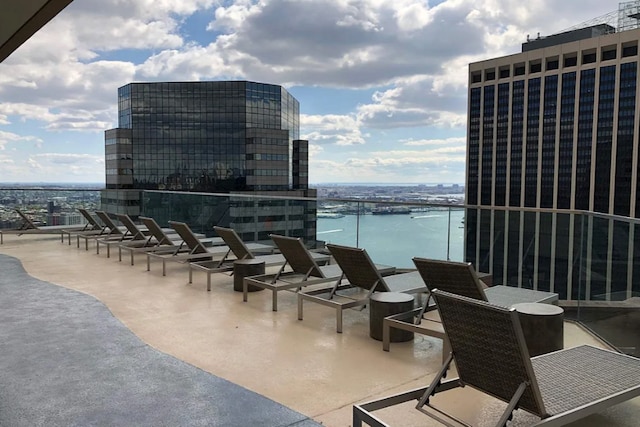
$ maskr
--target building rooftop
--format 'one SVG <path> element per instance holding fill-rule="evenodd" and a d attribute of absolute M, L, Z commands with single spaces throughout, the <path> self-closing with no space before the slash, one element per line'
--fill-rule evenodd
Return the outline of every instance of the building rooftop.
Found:
<path fill-rule="evenodd" d="M 294 294 L 280 296 L 279 312 L 271 312 L 271 295 L 265 292 L 254 293 L 245 304 L 240 294 L 233 291 L 233 279 L 225 274 L 212 275 L 212 292 L 207 292 L 205 276 L 194 273 L 194 284 L 188 284 L 188 267 L 169 262 L 166 277 L 161 276 L 161 267 L 152 264 L 150 273 L 146 271 L 144 257 L 139 255 L 134 266 L 113 256 L 97 255 L 91 246 L 89 251 L 62 244 L 56 236 L 7 236 L 0 253 L 19 259 L 27 273 L 37 279 L 94 297 L 100 302 L 86 306 L 87 314 L 103 315 L 102 304 L 138 338 L 149 347 L 203 371 L 219 389 L 211 404 L 244 405 L 248 414 L 260 413 L 262 407 L 251 404 L 262 399 L 248 392 L 246 401 L 238 398 L 236 385 L 272 400 L 276 413 L 294 414 L 295 425 L 313 425 L 312 420 L 326 426 L 350 426 L 353 404 L 428 384 L 441 364 L 442 343 L 437 339 L 419 335 L 413 342 L 392 344 L 390 352 L 382 352 L 381 343 L 368 337 L 368 312 L 349 310 L 344 316 L 344 333 L 336 334 L 334 313 L 320 306 L 306 306 L 304 322 L 297 320 Z M 103 364 L 107 354 L 86 352 L 81 341 L 77 346 L 66 348 L 72 354 L 40 354 L 36 363 L 50 363 L 57 358 L 65 362 L 65 387 L 48 397 L 59 406 L 83 413 L 87 400 L 77 397 L 86 392 L 86 371 Z M 503 404 L 467 388 L 442 395 L 442 405 L 456 408 L 455 412 L 474 425 L 487 425 L 499 415 Z M 575 426 L 635 426 L 640 409 L 640 397 L 577 422 Z M 438 425 L 408 405 L 402 405 L 379 413 L 381 417 L 393 425 Z M 565 323 L 565 348 L 585 343 L 605 346 L 574 323 Z M 49 350 L 52 336 L 40 333 L 23 344 L 35 355 Z M 24 305 L 35 311 L 52 308 L 49 300 L 35 296 Z M 537 419 L 519 410 L 512 426 L 529 425 Z M 57 409 L 44 400 L 39 410 L 50 408 L 47 425 L 56 425 Z M 93 298 L 69 298 L 62 312 L 70 311 L 73 305 L 86 303 Z M 113 346 L 122 346 L 122 354 L 130 357 L 137 347 L 129 348 L 126 340 L 115 340 Z M 13 395 L 29 388 L 13 387 L 3 391 L 3 400 L 21 398 Z M 258 425 L 286 425 L 268 415 Z M 209 420 L 213 425 L 238 425 L 221 416 L 220 420 Z M 18 281 L 28 282 L 17 270 L 5 270 Z M 26 307 L 15 319 L 19 324 L 30 317 Z M 16 413 L 5 407 L 0 413 L 0 422 Z M 30 382 L 29 372 L 13 372 L 14 376 Z M 148 377 L 140 379 L 154 384 L 154 369 L 150 369 Z M 150 360 L 146 369 L 162 361 Z M 55 382 L 43 385 L 57 390 Z M 22 410 L 37 411 L 35 405 Z M 10 326 L 3 321 L 0 331 Z M 93 379 L 101 387 L 101 377 Z M 137 425 L 145 425 L 142 415 Z M 221 378 L 232 383 L 215 382 Z"/>
<path fill-rule="evenodd" d="M 548 36 L 540 36 L 540 32 L 534 39 L 527 35 L 527 41 L 522 44 L 522 52 L 553 46 L 569 42 L 587 39 L 617 32 L 621 32 L 640 28 L 640 1 L 636 0 L 619 3 L 618 9 L 588 20 Z"/>

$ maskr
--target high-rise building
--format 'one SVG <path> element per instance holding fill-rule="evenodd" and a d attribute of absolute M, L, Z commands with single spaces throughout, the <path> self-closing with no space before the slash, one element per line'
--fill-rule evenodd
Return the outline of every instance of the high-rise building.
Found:
<path fill-rule="evenodd" d="M 106 188 L 102 195 L 102 208 L 109 213 L 126 213 L 135 217 L 141 213 L 141 190 L 273 195 L 296 197 L 315 196 L 315 190 L 308 189 L 308 141 L 299 140 L 299 102 L 281 86 L 247 81 L 209 81 L 194 82 L 131 83 L 118 89 L 118 127 L 105 132 Z M 238 219 L 243 210 L 235 209 L 225 221 L 255 225 L 250 218 Z M 308 222 L 294 234 L 309 238 L 312 233 L 315 239 L 315 223 Z M 259 235 L 268 238 L 267 231 L 278 232 L 271 221 L 267 229 Z M 277 218 L 286 219 L 283 211 Z M 210 220 L 217 222 L 220 217 Z"/>
<path fill-rule="evenodd" d="M 640 230 L 628 222 L 614 220 L 612 216 L 640 218 L 640 179 L 639 168 L 640 102 L 638 88 L 638 54 L 640 2 L 622 3 L 618 12 L 618 29 L 607 23 L 600 23 L 542 38 L 529 39 L 523 44 L 521 53 L 469 64 L 466 201 L 470 208 L 465 219 L 466 233 L 465 256 L 479 270 L 493 273 L 494 282 L 559 292 L 561 299 L 626 299 L 640 290 Z"/>

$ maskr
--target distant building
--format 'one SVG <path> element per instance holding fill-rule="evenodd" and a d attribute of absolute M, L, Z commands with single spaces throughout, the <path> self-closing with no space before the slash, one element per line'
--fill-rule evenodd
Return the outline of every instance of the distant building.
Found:
<path fill-rule="evenodd" d="M 315 190 L 308 189 L 308 141 L 299 140 L 299 102 L 281 86 L 247 81 L 195 82 L 131 83 L 118 89 L 118 128 L 105 131 L 106 189 L 102 195 L 102 208 L 109 213 L 126 213 L 135 217 L 141 213 L 141 190 L 274 195 L 289 197 L 315 197 Z M 315 238 L 315 216 L 310 214 L 295 216 L 304 219 L 294 230 L 274 228 L 274 224 L 285 224 L 287 212 L 282 208 L 276 216 L 278 221 L 270 220 L 266 229 L 257 231 L 261 238 L 268 238 L 268 232 L 282 232 L 307 238 Z M 209 223 L 236 222 L 240 228 L 245 228 L 244 237 L 251 238 L 258 217 L 243 217 L 243 211 L 236 208 L 222 217 L 208 218 Z"/>
<path fill-rule="evenodd" d="M 493 282 L 557 291 L 562 299 L 625 299 L 640 291 L 640 230 L 627 223 L 591 216 L 563 214 L 567 209 L 640 218 L 640 181 L 638 61 L 638 43 L 640 36 L 636 18 L 636 29 L 613 33 L 609 26 L 598 25 L 524 43 L 522 53 L 473 63 L 469 67 L 466 204 L 473 206 L 466 215 L 466 260 L 474 263 L 478 270 L 493 273 Z M 640 1 L 621 5 L 621 10 L 634 10 L 623 17 L 628 20 L 638 16 Z M 502 207 L 555 209 L 558 213 L 510 211 Z M 584 262 L 584 269 L 572 268 Z"/>

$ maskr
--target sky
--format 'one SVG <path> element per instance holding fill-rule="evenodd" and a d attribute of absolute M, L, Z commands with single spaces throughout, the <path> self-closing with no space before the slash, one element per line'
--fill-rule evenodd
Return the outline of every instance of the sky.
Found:
<path fill-rule="evenodd" d="M 0 182 L 104 182 L 104 130 L 117 127 L 117 88 L 134 81 L 248 80 L 283 85 L 300 103 L 301 138 L 310 140 L 310 183 L 464 183 L 468 63 L 519 52 L 528 35 L 550 35 L 617 9 L 619 3 L 608 0 L 538 0 L 530 3 L 517 0 L 237 0 L 76 0 L 0 65 Z"/>

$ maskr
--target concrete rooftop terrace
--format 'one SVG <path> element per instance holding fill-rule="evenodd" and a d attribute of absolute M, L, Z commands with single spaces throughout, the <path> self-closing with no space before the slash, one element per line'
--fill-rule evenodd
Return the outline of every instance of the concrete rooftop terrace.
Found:
<path fill-rule="evenodd" d="M 216 391 L 210 395 L 210 405 L 236 409 L 205 418 L 209 396 L 195 393 L 187 406 L 178 400 L 167 413 L 190 414 L 187 418 L 165 417 L 162 425 L 213 425 L 310 426 L 318 423 L 327 426 L 351 426 L 353 404 L 428 384 L 441 364 L 442 343 L 438 339 L 417 335 L 413 342 L 392 344 L 390 352 L 383 352 L 381 343 L 369 337 L 368 311 L 348 310 L 344 316 L 344 333 L 336 334 L 334 312 L 320 305 L 305 304 L 305 320 L 297 320 L 295 294 L 280 293 L 278 312 L 271 312 L 271 292 L 254 292 L 244 304 L 241 293 L 233 292 L 233 278 L 223 274 L 212 275 L 212 292 L 206 292 L 206 276 L 195 271 L 193 284 L 188 284 L 188 266 L 168 262 L 166 278 L 162 276 L 160 263 L 152 263 L 150 272 L 146 272 L 145 257 L 139 254 L 133 267 L 128 261 L 96 254 L 94 244 L 88 251 L 64 244 L 55 236 L 27 235 L 5 237 L 0 253 L 17 258 L 29 275 L 47 289 L 66 288 L 98 299 L 69 297 L 76 292 L 67 293 L 68 304 L 53 306 L 30 290 L 21 299 L 15 296 L 11 303 L 21 307 L 10 317 L 1 317 L 0 336 L 6 336 L 16 324 L 24 328 L 24 341 L 2 344 L 35 356 L 32 368 L 15 370 L 4 350 L 0 356 L 4 372 L 0 376 L 0 425 L 35 425 L 30 420 L 47 420 L 40 425 L 86 425 L 87 415 L 101 402 L 83 398 L 92 387 L 107 396 L 112 392 L 109 377 L 95 378 L 84 372 L 105 364 L 105 358 L 114 355 L 86 351 L 83 340 L 71 348 L 71 353 L 49 353 L 37 356 L 52 344 L 46 333 L 28 324 L 30 314 L 52 309 L 62 316 L 78 307 L 90 317 L 93 310 L 102 313 L 104 305 L 115 318 L 109 324 L 116 329 L 122 324 L 161 358 L 141 356 L 138 348 L 118 339 L 111 344 L 126 364 L 114 364 L 113 376 L 132 390 L 118 405 L 123 407 L 111 417 L 106 412 L 95 425 L 155 425 L 152 414 L 140 413 L 134 420 L 122 415 L 127 409 L 138 410 L 138 398 L 153 401 L 154 394 L 145 389 L 146 383 L 154 383 L 155 375 L 164 377 L 163 363 L 177 365 L 173 358 L 187 363 L 181 367 L 196 377 L 193 388 L 206 386 Z M 434 401 L 474 425 L 487 426 L 496 422 L 505 405 L 469 388 L 439 394 Z M 636 426 L 640 411 L 640 397 L 576 422 L 571 426 Z M 381 418 L 396 426 L 424 426 L 439 425 L 407 404 L 379 412 Z M 16 287 L 30 280 L 10 257 L 2 257 L 0 264 L 0 282 Z M 575 324 L 565 323 L 565 348 L 583 343 L 603 346 Z M 55 367 L 64 369 L 64 381 L 38 384 L 39 378 L 34 372 Z M 28 401 L 39 387 L 49 391 L 37 403 L 16 408 L 9 402 Z M 518 410 L 511 426 L 531 425 L 537 418 Z M 79 414 L 73 423 L 56 416 L 62 409 Z M 9 296 L 0 294 L 0 308 L 9 302 Z M 183 385 L 177 385 L 174 393 L 183 395 L 187 392 Z M 156 388 L 158 399 L 166 398 L 166 390 Z M 136 366 L 144 370 L 146 377 L 135 375 Z"/>

